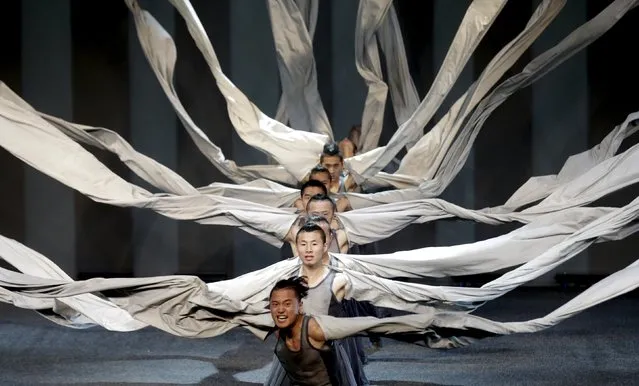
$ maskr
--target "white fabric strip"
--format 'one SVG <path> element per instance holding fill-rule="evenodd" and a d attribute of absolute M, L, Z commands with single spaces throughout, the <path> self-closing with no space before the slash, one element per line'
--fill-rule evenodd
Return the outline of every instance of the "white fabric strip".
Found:
<path fill-rule="evenodd" d="M 411 75 L 405 50 L 400 24 L 393 4 L 391 4 L 389 11 L 381 24 L 379 29 L 376 34 L 383 54 L 386 65 L 386 70 L 393 109 L 397 126 L 399 126 L 409 119 L 412 114 L 419 107 L 420 99 Z M 410 150 L 421 137 L 423 133 L 423 128 L 414 132 L 414 138 L 409 139 L 406 147 Z"/>
<path fill-rule="evenodd" d="M 275 208 L 253 202 L 209 194 L 175 195 L 153 194 L 118 177 L 87 151 L 40 117 L 33 110 L 0 97 L 0 145 L 33 167 L 96 201 L 118 206 L 129 206 L 147 208 L 167 217 L 182 220 L 192 220 L 204 224 L 236 226 L 278 247 L 297 217 L 288 210 Z M 338 214 L 351 243 L 364 244 L 386 238 L 413 223 L 421 223 L 443 218 L 456 217 L 492 224 L 511 221 L 528 222 L 541 215 L 572 207 L 585 205 L 611 192 L 637 182 L 639 171 L 633 166 L 639 164 L 639 144 L 621 154 L 599 163 L 585 173 L 563 185 L 553 186 L 554 192 L 545 200 L 521 212 L 505 211 L 501 208 L 478 210 L 468 210 L 439 199 L 428 199 L 399 202 L 359 209 Z"/>
<path fill-rule="evenodd" d="M 318 12 L 318 0 L 268 0 L 267 5 L 271 21 L 271 27 L 273 34 L 277 56 L 279 73 L 283 92 L 278 108 L 276 119 L 284 124 L 289 124 L 299 130 L 310 131 L 326 135 L 329 139 L 333 139 L 333 133 L 327 116 L 321 101 L 317 84 L 317 74 L 313 51 L 312 34 L 310 28 L 314 31 Z"/>
<path fill-rule="evenodd" d="M 490 95 L 482 100 L 469 119 L 467 117 L 468 109 L 463 118 L 468 119 L 457 138 L 448 135 L 453 128 L 458 111 L 463 106 L 464 96 L 457 101 L 446 116 L 409 151 L 400 164 L 400 168 L 395 174 L 379 173 L 368 182 L 382 186 L 389 184 L 398 187 L 419 186 L 425 197 L 436 197 L 446 188 L 464 164 L 475 137 L 492 111 L 516 91 L 529 85 L 597 39 L 616 24 L 625 14 L 637 5 L 637 1 L 629 0 L 616 0 L 591 20 L 584 24 L 559 43 L 530 62 L 522 72 L 501 83 Z M 520 49 L 522 43 L 531 44 L 530 37 L 541 32 L 534 29 L 548 23 L 550 17 L 558 11 L 561 3 L 556 1 L 542 3 L 524 31 L 499 54 L 492 63 L 497 64 L 506 60 Z M 475 95 L 483 95 L 490 89 L 477 83 L 470 89 L 475 91 Z M 483 81 L 490 80 L 497 74 L 484 71 Z M 424 178 L 416 177 L 426 170 Z M 443 142 L 435 142 L 438 138 L 446 140 Z M 435 159 L 430 154 L 438 154 Z M 462 123 L 463 119 L 459 119 L 458 124 Z M 455 138 L 451 148 L 450 142 Z"/>
<path fill-rule="evenodd" d="M 196 189 L 178 175 L 161 164 L 137 152 L 118 134 L 107 129 L 90 127 L 71 123 L 36 111 L 3 84 L 0 83 L 0 95 L 18 105 L 37 114 L 77 141 L 110 151 L 119 157 L 133 172 L 146 181 L 164 192 L 180 195 L 187 195 L 196 193 L 217 195 L 259 203 L 269 206 L 284 208 L 290 208 L 299 196 L 299 191 L 267 180 L 256 180 L 240 185 L 221 183 L 213 183 L 208 186 Z M 638 128 L 634 124 L 639 118 L 639 112 L 629 115 L 623 123 L 615 128 L 602 142 L 589 150 L 570 157 L 558 175 L 550 175 L 531 178 L 502 206 L 493 209 L 496 211 L 511 211 L 546 197 L 558 188 L 605 160 L 615 155 L 623 140 L 636 132 Z M 412 189 L 386 191 L 373 194 L 364 194 L 350 193 L 346 194 L 354 209 L 389 203 L 419 199 L 421 195 L 419 191 Z"/>
<path fill-rule="evenodd" d="M 346 162 L 356 181 L 360 183 L 374 176 L 392 161 L 392 160 L 407 143 L 415 138 L 415 133 L 421 131 L 426 126 L 448 94 L 474 51 L 483 37 L 507 2 L 503 0 L 474 0 L 469 7 L 454 38 L 450 48 L 428 92 L 413 115 L 399 127 L 386 145 L 350 158 Z"/>
<path fill-rule="evenodd" d="M 300 181 L 318 161 L 319 153 L 328 138 L 299 130 L 293 130 L 267 117 L 254 106 L 223 74 L 209 40 L 190 3 L 185 0 L 170 0 L 185 20 L 192 36 L 208 64 L 222 93 L 226 98 L 231 120 L 237 132 L 244 141 L 270 155 Z M 460 72 L 463 67 L 460 61 L 466 60 L 479 42 L 478 34 L 483 36 L 492 21 L 506 1 L 480 1 L 476 0 L 469 9 L 464 31 L 460 33 L 456 44 L 464 47 L 463 52 L 458 52 L 459 47 L 452 49 L 445 63 L 453 63 L 455 68 L 451 71 L 447 68 L 440 71 L 440 84 L 434 84 L 431 89 L 433 94 L 437 95 L 444 90 L 450 90 L 453 82 L 449 75 Z M 394 156 L 387 161 L 375 161 L 383 151 L 375 149 L 364 158 L 354 161 L 363 165 L 382 165 L 377 169 L 381 170 Z M 145 49 L 145 53 L 152 58 L 150 62 L 153 67 L 163 60 L 158 50 Z M 155 20 L 153 25 L 144 27 L 144 34 L 166 34 Z M 389 146 L 398 151 L 404 146 L 404 132 L 400 132 Z M 442 102 L 428 101 L 428 107 L 432 110 Z M 145 22 L 137 19 L 138 31 L 142 30 L 139 23 Z M 357 174 L 363 174 L 357 170 L 363 168 L 350 169 Z M 426 121 L 420 118 L 423 122 L 418 129 L 426 125 Z M 137 5 L 129 7 L 136 13 Z M 135 4 L 134 0 L 127 0 L 127 4 Z M 151 17 L 147 14 L 144 18 L 148 21 Z M 163 74 L 163 70 L 155 73 Z M 367 172 L 368 176 L 375 173 Z M 144 40 L 154 40 L 147 37 Z M 192 137 L 197 141 L 202 140 Z"/>
<path fill-rule="evenodd" d="M 525 322 L 502 323 L 476 317 L 463 312 L 447 311 L 439 306 L 425 305 L 430 299 L 440 299 L 449 302 L 473 302 L 493 299 L 534 276 L 538 276 L 584 249 L 596 239 L 608 233 L 613 235 L 636 219 L 639 209 L 638 200 L 595 221 L 523 266 L 480 288 L 432 287 L 409 283 L 394 282 L 345 270 L 353 285 L 350 295 L 360 300 L 373 300 L 376 305 L 384 305 L 388 297 L 395 302 L 387 306 L 408 310 L 404 303 L 414 303 L 413 310 L 420 314 L 379 320 L 372 318 L 351 318 L 339 320 L 320 317 L 320 324 L 331 338 L 344 337 L 366 329 L 381 332 L 421 331 L 430 327 L 472 328 L 500 334 L 532 332 L 549 327 L 592 306 L 636 288 L 639 283 L 636 263 L 604 280 L 545 317 Z M 122 305 L 125 311 L 140 321 L 180 336 L 206 337 L 222 334 L 237 325 L 251 325 L 254 331 L 263 331 L 273 324 L 263 307 L 270 287 L 261 287 L 262 300 L 251 303 L 229 296 L 229 291 L 216 291 L 214 285 L 205 286 L 196 278 L 179 276 L 127 279 L 94 279 L 83 282 L 73 282 L 54 280 L 15 273 L 0 269 L 0 300 L 26 308 L 39 305 L 33 299 L 79 296 L 108 289 L 127 288 L 130 295 L 124 299 L 110 299 Z M 118 320 L 127 314 L 106 316 L 105 328 L 118 328 Z M 210 317 L 199 318 L 186 312 L 192 309 L 193 305 L 199 305 L 198 313 L 211 312 Z M 15 254 L 5 249 L 0 250 L 4 259 L 9 254 L 15 259 L 29 249 L 21 248 Z M 107 305 L 96 304 L 84 312 L 94 315 L 99 314 Z M 215 320 L 215 310 L 237 315 L 231 319 L 220 316 Z M 255 282 L 247 282 L 248 275 L 233 280 L 244 280 L 248 286 L 257 289 Z M 10 244 L 11 240 L 0 238 L 0 246 Z M 44 256 L 33 255 L 38 260 L 47 260 Z M 495 286 L 500 280 L 509 285 Z M 281 275 L 284 271 L 278 269 L 271 271 Z M 425 324 L 415 327 L 415 320 Z M 175 303 L 182 304 L 182 309 L 174 307 Z M 384 328 L 389 324 L 395 325 L 392 329 Z M 99 317 L 95 323 L 102 325 Z M 429 345 L 439 348 L 439 343 Z M 633 231 L 638 229 L 635 223 Z"/>
<path fill-rule="evenodd" d="M 537 73 L 535 77 L 539 77 L 570 55 L 594 40 L 612 26 L 626 12 L 635 5 L 636 1 L 623 1 L 619 0 L 612 4 L 603 12 L 590 22 L 581 27 L 578 34 L 573 34 L 570 41 L 564 41 L 562 45 L 555 47 L 551 56 L 548 51 L 542 58 L 537 58 L 535 65 Z M 400 174 L 394 175 L 389 175 L 385 173 L 380 173 L 372 177 L 373 182 L 385 185 L 391 184 L 395 186 L 406 187 L 415 186 L 421 183 L 420 190 L 427 197 L 437 196 L 438 194 L 447 184 L 442 182 L 453 178 L 455 173 L 449 171 L 446 173 L 442 173 L 439 179 L 423 181 L 423 178 L 416 178 L 409 175 Z M 306 175 L 307 171 L 317 162 L 317 155 L 321 148 L 323 141 L 315 142 L 315 145 L 309 145 L 315 148 L 311 152 L 315 152 L 313 156 L 309 156 L 305 149 L 309 142 L 305 140 L 301 141 L 297 141 L 303 138 L 309 139 L 309 133 L 294 130 L 290 131 L 285 130 L 289 138 L 293 138 L 295 143 L 295 147 L 301 149 L 296 160 L 296 168 L 282 164 L 290 171 L 297 168 L 296 176 Z M 191 31 L 197 41 L 202 41 L 198 44 L 207 48 L 202 51 L 214 54 L 205 34 L 199 32 L 197 19 L 192 9 L 188 3 L 176 2 L 181 8 L 181 12 L 186 19 L 188 24 L 191 19 Z M 533 18 L 538 18 L 540 23 L 548 22 L 549 16 L 561 6 L 562 1 L 556 1 L 542 3 Z M 232 91 L 239 92 L 238 90 L 230 86 L 230 81 L 224 77 L 218 65 L 213 72 L 217 77 L 219 83 L 221 78 L 224 82 Z M 269 151 L 265 146 L 258 145 L 258 148 L 274 156 L 275 147 L 271 147 Z M 466 141 L 461 143 L 454 143 L 453 148 L 461 148 L 470 146 L 470 142 Z M 156 29 L 161 28 L 156 22 L 153 28 L 146 33 L 157 33 Z M 254 111 L 254 107 L 247 101 L 250 104 L 246 106 L 245 110 Z M 463 162 L 463 156 L 458 155 L 456 161 L 458 165 L 461 159 Z M 228 107 L 231 109 L 237 107 L 234 111 L 241 111 L 239 107 L 233 105 Z M 287 143 L 287 152 L 294 146 Z M 539 67 L 540 63 L 545 61 L 547 65 Z M 258 136 L 246 134 L 255 140 Z M 273 137 L 267 141 L 278 142 Z M 418 154 L 423 152 L 419 152 L 415 149 L 414 154 Z M 382 150 L 377 149 L 373 152 L 382 152 Z M 152 64 L 159 59 L 151 60 Z M 438 157 L 446 153 L 440 152 Z M 531 23 L 529 23 L 528 28 L 532 28 Z M 233 97 L 231 102 L 237 102 Z M 591 29 L 598 29 L 592 33 Z M 523 76 L 530 76 L 530 74 L 523 74 Z M 486 76 L 487 80 L 493 78 Z M 238 99 L 244 101 L 245 97 Z M 492 77 L 498 77 L 496 73 Z M 257 124 L 253 127 L 260 127 Z M 301 143 L 304 146 L 297 146 Z M 147 14 L 147 19 L 151 17 Z M 570 52 L 565 52 L 569 50 L 574 50 Z M 540 74 L 539 70 L 544 70 Z M 515 90 L 511 90 L 509 95 Z M 267 118 L 265 122 L 270 122 Z M 152 51 L 149 55 L 153 55 Z M 224 92 L 224 88 L 220 89 Z M 488 114 L 493 111 L 491 109 Z M 414 114 L 412 118 L 416 118 Z M 308 160 L 307 164 L 304 160 Z M 280 160 L 285 157 L 280 157 Z"/>
<path fill-rule="evenodd" d="M 189 31 L 210 69 L 222 94 L 226 100 L 230 120 L 241 139 L 248 144 L 270 155 L 294 177 L 296 182 L 301 181 L 317 163 L 324 144 L 328 141 L 328 137 L 324 135 L 292 129 L 266 115 L 257 108 L 223 73 L 216 55 L 203 27 L 190 3 L 185 0 L 169 0 L 184 19 Z M 174 43 L 168 34 L 150 14 L 142 11 L 134 0 L 125 0 L 136 17 L 136 25 L 145 54 L 156 71 L 156 76 L 168 79 L 168 68 L 172 74 L 175 61 L 173 57 L 170 63 L 158 48 L 161 44 L 170 45 L 174 51 Z M 203 135 L 191 136 L 197 143 L 204 142 Z"/>
<path fill-rule="evenodd" d="M 368 89 L 361 121 L 361 133 L 359 147 L 359 152 L 367 152 L 376 148 L 383 128 L 384 114 L 388 88 L 383 78 L 376 33 L 385 18 L 392 4 L 392 0 L 360 0 L 355 25 L 355 62 L 357 70 L 364 80 Z"/>
<path fill-rule="evenodd" d="M 133 14 L 141 47 L 159 81 L 162 88 L 184 126 L 198 148 L 209 160 L 215 166 L 230 179 L 238 184 L 262 177 L 286 183 L 294 184 L 298 181 L 282 167 L 274 165 L 264 165 L 239 167 L 232 161 L 225 158 L 220 148 L 213 144 L 202 130 L 195 124 L 182 105 L 173 84 L 173 77 L 177 55 L 175 45 L 171 37 L 157 22 L 151 15 L 140 9 L 136 1 L 125 1 Z"/>
<path fill-rule="evenodd" d="M 462 125 L 479 102 L 526 51 L 556 17 L 565 5 L 566 0 L 546 0 L 541 2 L 522 31 L 496 54 L 467 92 L 462 95 L 453 105 L 447 113 L 427 134 L 422 137 L 414 148 L 405 155 L 396 174 L 403 174 L 424 179 L 434 179 L 437 170 Z M 443 183 L 441 189 L 445 188 L 447 184 Z"/>
<path fill-rule="evenodd" d="M 490 95 L 482 100 L 449 150 L 445 155 L 442 163 L 437 172 L 438 178 L 423 184 L 421 188 L 425 190 L 431 190 L 435 194 L 448 184 L 461 168 L 466 160 L 472 144 L 480 129 L 491 113 L 516 91 L 533 83 L 545 74 L 593 42 L 615 25 L 625 14 L 639 4 L 638 0 L 618 0 L 612 3 L 592 19 L 578 28 L 555 46 L 540 55 L 533 60 L 518 74 L 508 79 L 495 88 Z"/>

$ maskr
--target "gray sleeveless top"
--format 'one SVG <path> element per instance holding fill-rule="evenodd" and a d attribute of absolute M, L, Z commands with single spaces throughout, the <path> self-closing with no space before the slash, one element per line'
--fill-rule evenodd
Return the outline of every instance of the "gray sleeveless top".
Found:
<path fill-rule="evenodd" d="M 339 244 L 337 238 L 337 234 L 335 230 L 331 229 L 331 242 L 328 249 L 328 252 L 333 253 L 340 253 Z"/>
<path fill-rule="evenodd" d="M 345 193 L 347 192 L 346 187 L 346 181 L 348 177 L 348 175 L 342 174 L 340 175 L 338 193 Z"/>
<path fill-rule="evenodd" d="M 309 287 L 307 295 L 303 300 L 303 309 L 305 314 L 312 315 L 328 315 L 338 317 L 340 317 L 344 315 L 342 304 L 338 301 L 333 293 L 332 288 L 336 273 L 336 271 L 329 269 L 328 274 L 318 284 L 313 287 Z"/>
<path fill-rule="evenodd" d="M 302 324 L 300 343 L 300 349 L 297 351 L 290 350 L 286 344 L 285 339 L 280 336 L 276 344 L 275 351 L 276 355 L 289 377 L 292 385 L 329 386 L 333 384 L 331 381 L 331 375 L 333 368 L 331 361 L 331 352 L 328 346 L 324 349 L 320 350 L 312 346 L 308 339 L 308 324 L 310 317 L 305 315 Z"/>

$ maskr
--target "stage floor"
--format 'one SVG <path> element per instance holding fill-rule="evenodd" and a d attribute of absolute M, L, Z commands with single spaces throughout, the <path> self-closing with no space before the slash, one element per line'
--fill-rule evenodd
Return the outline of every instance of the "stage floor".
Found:
<path fill-rule="evenodd" d="M 131 333 L 117 333 L 98 328 L 75 330 L 56 325 L 33 312 L 0 304 L 0 384 L 97 385 L 156 385 L 160 384 L 237 385 L 259 384 L 263 381 L 272 357 L 273 340 L 262 342 L 246 331 L 239 329 L 212 339 L 195 339 L 179 338 L 151 328 Z M 466 348 L 445 351 L 428 349 L 384 339 L 382 349 L 372 354 L 365 370 L 374 385 L 635 385 L 639 384 L 639 296 L 631 294 L 600 305 L 543 332 L 486 339 Z M 529 289 L 511 293 L 484 306 L 477 314 L 504 321 L 525 320 L 542 316 L 569 300 L 575 293 Z"/>

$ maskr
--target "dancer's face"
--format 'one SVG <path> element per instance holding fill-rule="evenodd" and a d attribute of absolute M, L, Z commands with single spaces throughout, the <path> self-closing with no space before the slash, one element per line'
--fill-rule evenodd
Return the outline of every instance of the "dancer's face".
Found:
<path fill-rule="evenodd" d="M 318 194 L 322 194 L 324 193 L 322 189 L 318 187 L 312 186 L 308 187 L 306 187 L 306 188 L 302 193 L 302 202 L 304 207 L 306 207 L 311 197 Z"/>
<path fill-rule="evenodd" d="M 331 175 L 327 172 L 317 172 L 319 173 L 312 174 L 310 177 L 311 180 L 315 180 L 321 183 L 326 187 L 327 191 L 330 191 Z"/>
<path fill-rule="evenodd" d="M 311 266 L 316 266 L 320 264 L 323 256 L 327 251 L 327 245 L 323 239 L 321 231 L 315 231 L 311 232 L 302 232 L 298 234 L 296 244 L 298 255 L 304 265 Z"/>
<path fill-rule="evenodd" d="M 300 300 L 298 300 L 295 290 L 288 288 L 285 288 L 273 291 L 270 301 L 270 311 L 274 322 L 277 327 L 281 329 L 290 328 L 296 321 L 302 310 L 302 304 Z"/>
<path fill-rule="evenodd" d="M 334 210 L 333 205 L 331 202 L 324 200 L 320 201 L 313 201 L 307 204 L 307 213 L 311 215 L 324 217 L 331 223 L 333 220 L 334 214 Z"/>
<path fill-rule="evenodd" d="M 322 166 L 328 169 L 328 170 L 331 175 L 332 181 L 339 181 L 339 179 L 343 169 L 343 163 L 342 159 L 338 156 L 329 156 L 327 155 L 322 157 Z"/>

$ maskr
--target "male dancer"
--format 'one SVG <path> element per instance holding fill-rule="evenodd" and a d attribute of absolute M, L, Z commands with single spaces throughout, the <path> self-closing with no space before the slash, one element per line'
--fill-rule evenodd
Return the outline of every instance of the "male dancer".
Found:
<path fill-rule="evenodd" d="M 309 180 L 316 180 L 324 184 L 329 192 L 331 187 L 332 178 L 331 174 L 328 169 L 321 165 L 317 165 L 309 172 Z"/>
<path fill-rule="evenodd" d="M 306 209 L 306 212 L 312 216 L 320 216 L 326 218 L 331 225 L 331 228 L 335 231 L 340 253 L 347 253 L 349 248 L 349 242 L 345 231 L 335 216 L 335 214 L 337 207 L 334 201 L 327 195 L 318 194 L 311 197 L 308 201 Z"/>
<path fill-rule="evenodd" d="M 313 223 L 319 225 L 326 234 L 326 242 L 328 246 L 327 252 L 324 255 L 323 264 L 329 265 L 330 261 L 329 257 L 329 253 L 340 253 L 337 235 L 335 230 L 331 228 L 330 223 L 326 218 L 322 216 L 312 215 L 308 214 L 305 219 L 305 224 Z"/>
<path fill-rule="evenodd" d="M 361 125 L 353 125 L 350 130 L 348 136 L 339 142 L 339 148 L 341 153 L 344 158 L 349 158 L 357 155 L 358 151 L 358 145 L 360 140 L 361 134 Z"/>
<path fill-rule="evenodd" d="M 300 189 L 300 197 L 295 201 L 294 205 L 298 210 L 299 216 L 298 218 L 291 227 L 287 235 L 283 241 L 285 242 L 280 249 L 280 257 L 284 260 L 296 256 L 295 237 L 297 231 L 305 222 L 304 217 L 306 214 L 306 206 L 311 197 L 318 194 L 328 194 L 328 191 L 325 185 L 316 180 L 309 180 L 303 184 Z"/>
<path fill-rule="evenodd" d="M 311 197 L 317 194 L 328 194 L 327 187 L 321 181 L 310 179 L 302 185 L 300 189 L 300 197 L 295 201 L 294 206 L 301 212 L 305 212 L 307 203 Z"/>
<path fill-rule="evenodd" d="M 297 275 L 306 278 L 308 285 L 308 295 L 304 307 L 304 313 L 311 315 L 329 315 L 337 317 L 347 316 L 342 304 L 343 299 L 350 287 L 350 282 L 346 276 L 326 265 L 324 261 L 327 256 L 328 247 L 326 233 L 317 223 L 307 222 L 298 232 L 296 236 L 296 245 L 298 252 L 298 256 L 301 262 L 300 269 Z M 354 338 L 348 338 L 334 343 L 340 366 L 342 376 L 350 380 L 347 384 L 360 385 L 368 384 L 359 355 Z M 287 369 L 283 362 L 281 368 L 274 363 L 265 385 L 281 385 L 284 381 L 281 369 Z"/>
<path fill-rule="evenodd" d="M 323 332 L 313 317 L 303 314 L 303 299 L 307 296 L 308 289 L 305 284 L 305 277 L 280 280 L 272 289 L 269 298 L 271 315 L 275 324 L 277 341 L 275 349 L 276 356 L 293 384 L 300 385 L 308 385 L 327 386 L 340 384 L 336 371 L 336 356 L 330 343 L 326 341 Z"/>
<path fill-rule="evenodd" d="M 336 203 L 336 212 L 343 212 L 353 210 L 349 200 L 345 195 L 337 194 L 331 194 L 330 191 L 332 182 L 332 178 L 331 174 L 328 169 L 320 165 L 318 165 L 313 168 L 309 174 L 309 180 L 315 180 L 321 182 L 326 187 L 328 195 L 335 199 Z M 295 204 L 296 208 L 304 204 L 301 203 L 301 199 L 298 199 Z"/>
<path fill-rule="evenodd" d="M 344 168 L 343 157 L 338 146 L 334 141 L 325 145 L 322 153 L 320 157 L 320 164 L 329 170 L 331 177 L 331 184 L 330 193 L 344 193 L 354 191 L 358 188 L 352 176 L 350 175 L 345 175 Z"/>
<path fill-rule="evenodd" d="M 308 201 L 307 208 L 307 213 L 313 216 L 320 216 L 324 217 L 330 222 L 335 234 L 334 234 L 341 253 L 352 253 L 355 251 L 349 251 L 350 247 L 348 239 L 345 231 L 334 215 L 336 208 L 334 201 L 330 197 L 323 195 L 315 195 Z M 344 306 L 348 316 L 373 316 L 377 317 L 381 315 L 380 310 L 366 302 L 360 302 L 350 299 L 345 302 Z M 380 349 L 382 344 L 381 339 L 377 336 L 369 334 L 369 339 L 372 345 L 374 351 Z M 367 355 L 364 350 L 364 342 L 360 341 L 357 346 L 362 363 L 367 363 Z"/>

